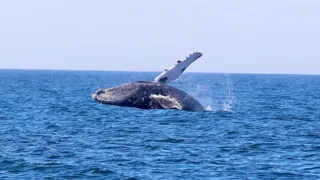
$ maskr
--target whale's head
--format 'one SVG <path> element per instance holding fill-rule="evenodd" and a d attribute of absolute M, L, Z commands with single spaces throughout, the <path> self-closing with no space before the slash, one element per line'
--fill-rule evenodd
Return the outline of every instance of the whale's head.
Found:
<path fill-rule="evenodd" d="M 108 89 L 102 90 L 104 89 L 98 89 L 92 96 L 92 98 L 97 101 L 105 104 L 116 105 L 121 105 L 121 103 L 123 100 L 124 99 L 122 94 L 117 93 L 117 91 L 115 91 L 112 89 Z"/>
<path fill-rule="evenodd" d="M 101 89 L 97 90 L 93 95 L 92 93 L 92 97 L 94 100 L 104 104 L 117 105 L 121 106 L 127 103 L 128 100 L 129 102 L 131 98 L 137 89 L 135 86 L 126 87 L 129 85 L 123 85 L 125 86 L 113 87 L 115 88 Z"/>
<path fill-rule="evenodd" d="M 108 90 L 98 89 L 93 95 L 92 93 L 92 98 L 97 101 L 100 102 L 104 101 L 107 102 L 111 102 L 113 98 L 111 94 Z"/>

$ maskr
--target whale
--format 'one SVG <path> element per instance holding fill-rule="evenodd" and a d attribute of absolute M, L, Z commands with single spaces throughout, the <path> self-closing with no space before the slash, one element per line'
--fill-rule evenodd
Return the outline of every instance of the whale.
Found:
<path fill-rule="evenodd" d="M 175 109 L 189 111 L 205 111 L 204 107 L 195 99 L 190 95 L 183 91 L 172 86 L 168 85 L 164 83 L 152 81 L 138 81 L 124 84 L 116 87 L 105 89 L 98 89 L 93 95 L 92 93 L 92 98 L 96 101 L 103 104 L 110 105 L 129 107 L 144 109 Z"/>

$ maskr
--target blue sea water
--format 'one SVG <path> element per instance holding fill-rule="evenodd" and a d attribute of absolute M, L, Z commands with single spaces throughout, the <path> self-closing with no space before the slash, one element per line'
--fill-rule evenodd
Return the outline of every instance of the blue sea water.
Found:
<path fill-rule="evenodd" d="M 111 87 L 138 80 L 153 80 L 157 73 L 143 72 L 59 71 L 14 70 L 0 70 L 0 179 L 202 179 L 320 179 L 320 76 L 302 75 L 273 75 L 186 73 L 171 85 L 181 89 L 198 99 L 207 108 L 206 112 L 191 112 L 175 110 L 147 110 L 103 105 L 92 100 L 90 95 L 98 89 Z"/>

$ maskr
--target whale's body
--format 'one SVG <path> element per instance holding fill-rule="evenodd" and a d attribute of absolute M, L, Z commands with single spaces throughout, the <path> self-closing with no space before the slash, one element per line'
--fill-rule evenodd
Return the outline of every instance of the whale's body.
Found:
<path fill-rule="evenodd" d="M 183 91 L 176 88 L 163 83 L 156 82 L 140 81 L 136 81 L 138 82 L 128 83 L 118 87 L 110 88 L 105 90 L 99 89 L 96 93 L 92 95 L 93 99 L 99 102 L 104 104 L 120 106 L 133 107 L 144 109 L 177 109 L 189 111 L 203 111 L 204 107 L 196 100 L 191 96 Z"/>

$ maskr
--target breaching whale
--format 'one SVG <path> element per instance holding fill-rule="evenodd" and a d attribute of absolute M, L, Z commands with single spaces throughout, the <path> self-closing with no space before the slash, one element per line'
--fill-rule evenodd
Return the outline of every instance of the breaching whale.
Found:
<path fill-rule="evenodd" d="M 130 107 L 134 107 L 144 109 L 177 109 L 189 111 L 205 111 L 204 107 L 196 100 L 191 96 L 185 92 L 169 85 L 165 84 L 172 81 L 176 79 L 184 72 L 187 67 L 197 59 L 203 55 L 198 52 L 189 55 L 185 60 L 181 61 L 177 61 L 177 64 L 165 70 L 165 71 L 155 78 L 155 81 L 151 82 L 147 81 L 139 81 L 125 84 L 117 87 L 106 89 L 105 90 L 101 89 L 97 90 L 92 96 L 93 99 L 101 103 L 109 105 L 113 105 Z"/>
<path fill-rule="evenodd" d="M 99 102 L 104 104 L 121 106 L 134 107 L 144 109 L 177 109 L 189 111 L 203 111 L 204 109 L 202 105 L 190 95 L 176 88 L 163 83 L 158 82 L 139 81 L 131 83 L 128 83 L 121 86 L 107 89 L 106 90 L 100 89 L 92 95 L 93 99 Z"/>

